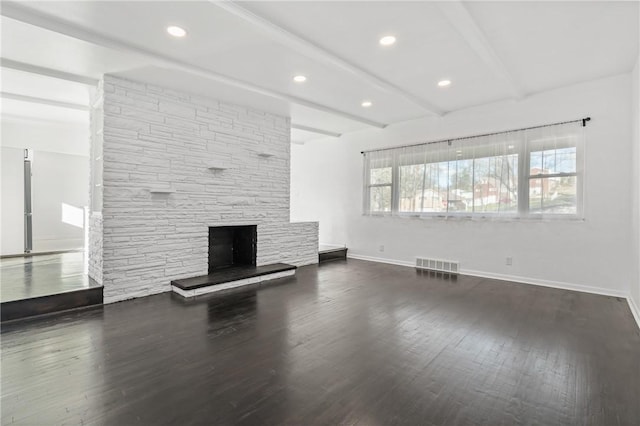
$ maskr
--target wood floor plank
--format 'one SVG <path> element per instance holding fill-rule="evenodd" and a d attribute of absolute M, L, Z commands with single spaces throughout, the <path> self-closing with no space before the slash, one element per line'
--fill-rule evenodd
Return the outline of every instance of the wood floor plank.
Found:
<path fill-rule="evenodd" d="M 410 268 L 350 260 L 299 268 L 296 275 L 263 286 L 187 301 L 167 293 L 105 306 L 100 309 L 14 323 L 2 327 L 2 424 L 45 425 L 54 424 L 157 425 L 162 424 L 317 425 L 640 425 L 640 333 L 624 299 L 465 276 L 451 277 L 416 271 Z"/>

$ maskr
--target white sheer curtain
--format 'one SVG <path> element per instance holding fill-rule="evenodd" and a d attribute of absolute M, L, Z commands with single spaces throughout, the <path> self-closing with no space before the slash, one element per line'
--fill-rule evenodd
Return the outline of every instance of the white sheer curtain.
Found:
<path fill-rule="evenodd" d="M 377 215 L 506 218 L 539 217 L 582 217 L 582 188 L 584 140 L 584 128 L 580 122 L 446 141 L 364 152 L 363 213 Z"/>

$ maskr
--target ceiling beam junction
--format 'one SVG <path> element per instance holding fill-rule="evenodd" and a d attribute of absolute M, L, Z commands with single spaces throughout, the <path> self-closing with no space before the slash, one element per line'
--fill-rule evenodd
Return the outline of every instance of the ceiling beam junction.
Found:
<path fill-rule="evenodd" d="M 320 134 L 328 136 L 337 138 L 341 136 L 343 134 L 330 131 L 312 127 L 302 125 L 293 123 L 291 125 L 291 129 L 295 129 L 308 132 Z"/>

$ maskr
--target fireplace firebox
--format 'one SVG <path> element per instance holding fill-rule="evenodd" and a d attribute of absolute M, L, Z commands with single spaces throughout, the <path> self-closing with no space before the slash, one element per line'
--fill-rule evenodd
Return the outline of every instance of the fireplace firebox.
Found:
<path fill-rule="evenodd" d="M 244 226 L 231 226 L 209 227 L 209 262 L 208 273 L 211 274 L 216 271 L 235 266 L 256 266 L 257 242 L 257 225 L 246 225 Z"/>

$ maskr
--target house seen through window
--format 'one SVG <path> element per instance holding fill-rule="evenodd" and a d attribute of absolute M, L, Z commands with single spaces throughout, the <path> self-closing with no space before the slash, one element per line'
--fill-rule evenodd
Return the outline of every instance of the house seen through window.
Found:
<path fill-rule="evenodd" d="M 528 217 L 555 216 L 560 217 L 576 217 L 582 214 L 582 158 L 584 131 L 580 124 L 573 123 L 569 125 L 561 125 L 451 141 L 380 150 L 365 153 L 364 213 L 417 216 Z"/>

